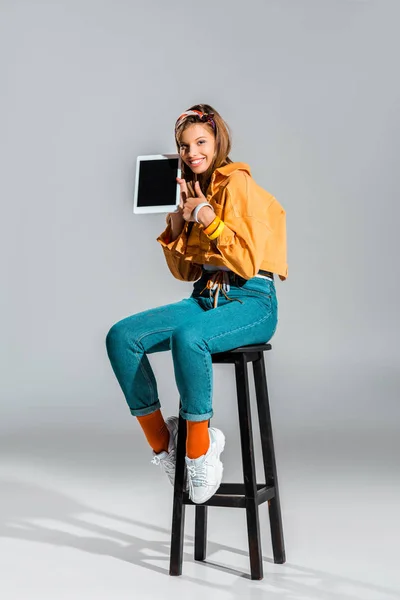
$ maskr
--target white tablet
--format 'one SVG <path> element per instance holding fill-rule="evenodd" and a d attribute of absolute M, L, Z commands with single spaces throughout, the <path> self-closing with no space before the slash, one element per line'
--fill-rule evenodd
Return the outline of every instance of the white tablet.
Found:
<path fill-rule="evenodd" d="M 133 212 L 138 214 L 149 213 L 165 213 L 175 211 L 180 201 L 180 188 L 175 177 L 181 177 L 181 160 L 179 154 L 162 154 L 160 155 L 137 156 L 134 196 L 134 203 Z"/>

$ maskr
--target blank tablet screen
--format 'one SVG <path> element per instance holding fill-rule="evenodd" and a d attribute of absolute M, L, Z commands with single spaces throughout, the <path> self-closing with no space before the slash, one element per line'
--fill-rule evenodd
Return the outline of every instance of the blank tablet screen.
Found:
<path fill-rule="evenodd" d="M 177 183 L 176 178 L 178 175 L 178 157 L 158 160 L 140 160 L 140 167 L 138 188 L 137 207 L 169 206 L 177 204 Z"/>

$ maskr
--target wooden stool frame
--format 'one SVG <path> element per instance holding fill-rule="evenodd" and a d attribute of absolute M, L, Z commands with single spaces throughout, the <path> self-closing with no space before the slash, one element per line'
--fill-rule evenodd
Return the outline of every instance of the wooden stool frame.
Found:
<path fill-rule="evenodd" d="M 183 490 L 186 447 L 186 421 L 180 416 L 177 443 L 177 454 L 173 506 L 170 560 L 170 576 L 180 576 L 182 572 L 185 508 L 186 504 L 195 506 L 195 532 L 194 559 L 203 562 L 206 558 L 207 524 L 207 512 L 209 506 L 244 508 L 246 511 L 251 579 L 258 580 L 263 579 L 263 570 L 259 518 L 259 505 L 268 501 L 269 516 L 274 562 L 280 564 L 286 562 L 281 512 L 267 383 L 266 372 L 263 353 L 271 349 L 270 343 L 238 347 L 226 352 L 212 354 L 212 363 L 234 363 L 236 383 L 244 483 L 223 483 L 214 495 L 204 504 L 194 504 Z M 260 484 L 256 480 L 256 476 L 248 378 L 248 362 L 252 363 L 253 367 L 265 482 Z"/>

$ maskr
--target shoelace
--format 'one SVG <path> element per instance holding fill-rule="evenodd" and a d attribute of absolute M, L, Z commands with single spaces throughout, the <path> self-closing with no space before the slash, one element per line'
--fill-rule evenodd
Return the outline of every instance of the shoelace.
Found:
<path fill-rule="evenodd" d="M 171 480 L 174 480 L 175 474 L 175 467 L 176 469 L 175 460 L 175 454 L 173 451 L 167 456 L 169 457 L 161 458 L 158 455 L 154 456 L 150 462 L 158 466 L 162 462 L 162 467 L 167 475 Z M 184 468 L 185 469 L 184 474 L 184 491 L 187 491 L 187 487 L 186 464 Z"/>
<path fill-rule="evenodd" d="M 206 463 L 204 462 L 202 466 L 196 467 L 195 465 L 187 466 L 189 477 L 189 485 L 192 486 L 198 487 L 207 483 Z"/>
<path fill-rule="evenodd" d="M 174 460 L 174 456 L 171 456 L 172 452 L 167 456 L 169 457 L 161 458 L 159 456 L 155 455 L 151 461 L 151 463 L 152 463 L 158 466 L 161 462 L 164 469 L 167 474 L 171 474 L 174 472 L 175 468 Z"/>

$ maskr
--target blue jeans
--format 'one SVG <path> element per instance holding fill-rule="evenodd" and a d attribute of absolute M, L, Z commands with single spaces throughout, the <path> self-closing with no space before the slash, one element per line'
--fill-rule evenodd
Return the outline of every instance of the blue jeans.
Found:
<path fill-rule="evenodd" d="M 211 354 L 230 350 L 244 345 L 268 342 L 275 333 L 278 316 L 277 301 L 274 281 L 257 277 L 247 280 L 229 271 L 230 290 L 226 293 L 230 300 L 220 293 L 217 306 L 213 309 L 213 300 L 208 289 L 204 289 L 210 274 L 204 271 L 202 277 L 194 283 L 191 296 L 175 303 L 149 309 L 120 320 L 110 328 L 106 338 L 106 346 L 111 365 L 124 394 L 132 415 L 137 416 L 149 414 L 161 407 L 155 377 L 148 358 L 149 354 L 171 350 L 172 354 L 175 378 L 181 401 L 180 416 L 189 421 L 202 421 L 210 419 L 213 415 L 212 401 L 213 397 L 213 372 Z"/>

